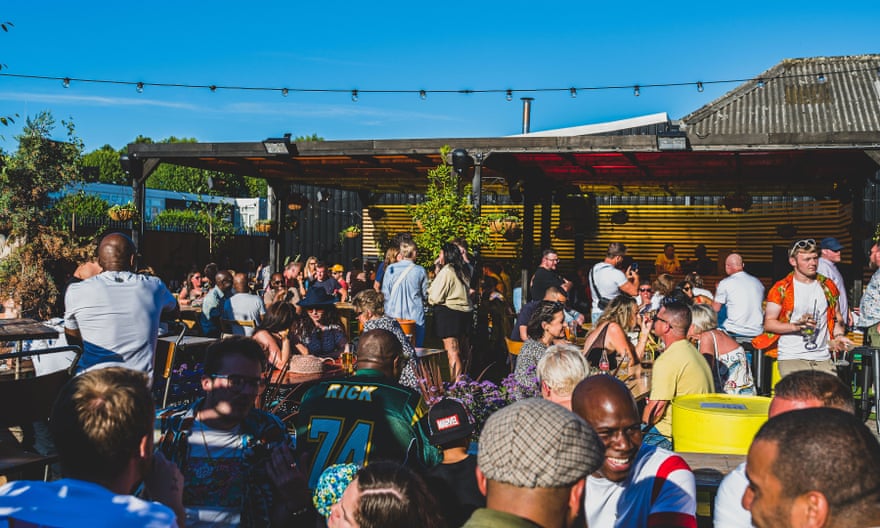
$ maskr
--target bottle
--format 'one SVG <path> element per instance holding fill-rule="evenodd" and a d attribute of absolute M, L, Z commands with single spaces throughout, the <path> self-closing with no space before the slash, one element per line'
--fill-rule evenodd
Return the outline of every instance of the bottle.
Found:
<path fill-rule="evenodd" d="M 599 363 L 599 369 L 601 374 L 610 374 L 610 365 L 606 350 L 603 349 L 601 357 Z"/>

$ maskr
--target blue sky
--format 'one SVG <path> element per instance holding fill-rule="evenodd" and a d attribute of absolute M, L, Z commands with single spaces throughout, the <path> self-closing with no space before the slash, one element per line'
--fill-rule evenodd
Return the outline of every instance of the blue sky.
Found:
<path fill-rule="evenodd" d="M 532 131 L 608 121 L 659 112 L 679 118 L 733 89 L 737 84 L 707 85 L 701 94 L 693 87 L 643 89 L 637 98 L 630 89 L 581 92 L 573 100 L 568 93 L 515 93 L 511 103 L 501 94 L 429 94 L 425 101 L 416 94 L 360 94 L 358 102 L 351 102 L 350 89 L 429 90 L 554 88 L 704 81 L 755 77 L 785 58 L 880 53 L 880 2 L 753 2 L 546 2 L 489 1 L 403 2 L 153 2 L 8 2 L 0 17 L 15 24 L 8 33 L 0 33 L 0 60 L 6 73 L 143 82 L 305 88 L 339 88 L 346 94 L 291 94 L 151 87 L 138 94 L 134 87 L 77 83 L 63 89 L 62 82 L 0 78 L 0 115 L 19 114 L 16 125 L 0 130 L 2 147 L 10 151 L 24 118 L 49 109 L 57 120 L 72 118 L 88 151 L 107 143 L 119 149 L 139 135 L 160 139 L 170 136 L 193 137 L 201 141 L 256 141 L 290 132 L 295 135 L 317 134 L 329 140 L 501 136 L 521 132 L 521 96 L 533 96 Z"/>

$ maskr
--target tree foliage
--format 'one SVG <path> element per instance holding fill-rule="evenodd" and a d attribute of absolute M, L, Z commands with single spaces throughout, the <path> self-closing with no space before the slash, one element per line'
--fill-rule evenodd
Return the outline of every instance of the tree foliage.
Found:
<path fill-rule="evenodd" d="M 203 202 L 189 209 L 178 210 L 172 209 L 167 209 L 160 212 L 153 218 L 152 224 L 153 228 L 196 232 L 208 239 L 209 243 L 209 250 L 213 253 L 234 235 L 235 229 L 231 219 L 232 210 L 230 205 L 225 203 L 217 204 Z"/>
<path fill-rule="evenodd" d="M 44 318 L 52 315 L 59 296 L 58 281 L 62 279 L 65 269 L 84 259 L 89 249 L 65 230 L 59 229 L 52 223 L 56 212 L 50 205 L 49 193 L 60 190 L 79 178 L 82 143 L 76 136 L 73 123 L 62 121 L 67 137 L 65 142 L 52 140 L 51 135 L 55 127 L 54 118 L 46 111 L 26 120 L 21 134 L 15 138 L 20 142 L 15 153 L 5 159 L 5 165 L 0 173 L 0 225 L 8 237 L 11 252 L 0 261 L 0 298 L 13 298 L 25 316 Z"/>
<path fill-rule="evenodd" d="M 77 219 L 102 219 L 106 217 L 110 204 L 99 196 L 79 191 L 79 192 L 65 195 L 54 202 L 53 207 L 55 213 L 52 217 L 52 225 L 59 229 L 66 229 L 69 224 Z"/>
<path fill-rule="evenodd" d="M 476 214 L 469 200 L 471 185 L 460 186 L 459 177 L 453 171 L 451 166 L 445 162 L 450 151 L 447 145 L 441 149 L 442 162 L 436 167 L 428 171 L 428 184 L 425 201 L 409 208 L 416 226 L 414 238 L 419 250 L 418 263 L 427 267 L 431 266 L 443 244 L 455 238 L 461 238 L 467 241 L 470 247 L 491 247 L 492 243 L 486 219 Z"/>

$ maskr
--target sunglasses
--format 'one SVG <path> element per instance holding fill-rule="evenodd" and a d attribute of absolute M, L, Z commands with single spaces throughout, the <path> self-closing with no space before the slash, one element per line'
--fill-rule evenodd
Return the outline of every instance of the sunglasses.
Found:
<path fill-rule="evenodd" d="M 656 314 L 655 314 L 652 319 L 653 322 L 661 321 L 662 322 L 670 326 L 671 326 L 669 322 L 666 320 L 660 317 Z"/>
<path fill-rule="evenodd" d="M 281 280 L 275 280 L 271 281 L 271 284 L 282 284 L 283 281 Z"/>
<path fill-rule="evenodd" d="M 232 390 L 238 392 L 242 391 L 245 387 L 254 388 L 258 388 L 266 386 L 267 382 L 264 378 L 254 378 L 237 375 L 214 374 L 210 376 L 213 379 L 225 379 L 227 382 L 227 387 Z"/>
<path fill-rule="evenodd" d="M 652 292 L 654 291 L 650 288 L 640 288 L 639 291 L 642 292 Z"/>

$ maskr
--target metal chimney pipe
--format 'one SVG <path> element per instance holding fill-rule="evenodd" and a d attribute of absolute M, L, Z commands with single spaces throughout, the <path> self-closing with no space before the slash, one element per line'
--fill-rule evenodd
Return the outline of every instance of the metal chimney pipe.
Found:
<path fill-rule="evenodd" d="M 530 124 L 531 104 L 534 98 L 530 97 L 524 97 L 520 99 L 523 101 L 522 132 L 522 133 L 526 134 L 530 132 Z"/>

